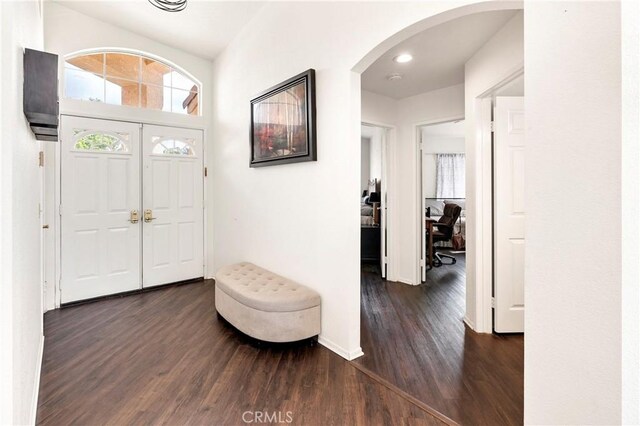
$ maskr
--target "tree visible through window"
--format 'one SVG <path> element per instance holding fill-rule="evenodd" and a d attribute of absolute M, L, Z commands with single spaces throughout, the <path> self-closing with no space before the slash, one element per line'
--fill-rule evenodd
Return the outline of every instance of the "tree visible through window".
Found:
<path fill-rule="evenodd" d="M 185 141 L 174 139 L 165 139 L 161 140 L 160 137 L 153 137 L 151 142 L 155 144 L 152 151 L 153 154 L 162 155 L 173 155 L 194 156 L 193 143 L 194 143 L 193 139 L 186 139 Z"/>
<path fill-rule="evenodd" d="M 113 135 L 104 133 L 92 132 L 94 133 L 89 133 L 79 138 L 74 145 L 74 149 L 79 150 L 99 151 L 118 152 L 129 152 L 128 146 L 122 139 Z"/>

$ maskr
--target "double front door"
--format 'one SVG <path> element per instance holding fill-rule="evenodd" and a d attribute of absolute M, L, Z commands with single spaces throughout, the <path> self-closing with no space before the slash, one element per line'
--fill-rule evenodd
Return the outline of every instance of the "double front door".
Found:
<path fill-rule="evenodd" d="M 204 270 L 203 239 L 203 131 L 161 126 L 64 116 L 62 121 L 61 170 L 61 302 L 65 303 L 201 277 Z"/>

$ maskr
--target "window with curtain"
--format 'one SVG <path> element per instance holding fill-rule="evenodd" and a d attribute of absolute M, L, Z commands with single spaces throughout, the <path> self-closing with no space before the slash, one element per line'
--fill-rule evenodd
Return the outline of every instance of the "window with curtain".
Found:
<path fill-rule="evenodd" d="M 465 198 L 465 154 L 436 154 L 436 198 L 441 198 L 445 199 L 452 198 Z"/>

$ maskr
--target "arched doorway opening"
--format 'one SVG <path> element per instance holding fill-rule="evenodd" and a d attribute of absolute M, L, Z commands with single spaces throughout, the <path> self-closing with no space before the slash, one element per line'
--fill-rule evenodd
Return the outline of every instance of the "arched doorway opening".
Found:
<path fill-rule="evenodd" d="M 492 109 L 498 96 L 523 96 L 523 15 L 519 6 L 493 4 L 494 8 L 480 9 L 475 5 L 446 12 L 415 24 L 384 41 L 361 60 L 353 69 L 361 88 L 361 123 L 382 122 L 393 125 L 397 133 L 386 157 L 391 162 L 381 168 L 387 170 L 386 193 L 380 194 L 386 205 L 386 240 L 381 271 L 387 271 L 387 277 L 364 268 L 361 283 L 361 339 L 364 356 L 355 362 L 455 421 L 470 421 L 489 405 L 495 413 L 506 413 L 512 421 L 521 422 L 523 409 L 523 338 L 521 334 L 511 339 L 491 334 L 494 329 L 492 309 L 494 226 L 493 215 L 493 137 L 483 139 L 481 130 L 486 124 L 481 100 L 488 100 L 490 126 Z M 428 127 L 441 126 L 445 133 L 456 127 L 462 142 L 461 152 L 442 152 L 436 156 L 466 156 L 466 195 L 443 195 L 442 205 L 463 203 L 462 212 L 456 215 L 451 233 L 459 235 L 466 242 L 466 253 L 454 252 L 455 266 L 442 262 L 429 273 L 424 254 L 435 250 L 425 240 L 425 213 L 420 144 Z M 407 53 L 413 54 L 415 67 L 419 65 L 420 55 L 456 62 L 462 79 L 442 81 L 434 85 L 415 83 L 415 72 L 395 59 Z M 513 361 L 505 371 L 495 373 L 502 381 L 506 376 L 516 391 L 498 398 L 473 384 L 475 373 L 490 366 L 492 353 L 505 355 Z M 435 46 L 450 43 L 437 56 L 432 47 L 420 48 L 431 37 Z M 445 377 L 458 377 L 458 382 L 445 393 Z M 422 62 L 422 74 L 443 72 Z M 389 86 L 406 76 L 410 84 Z M 516 54 L 507 47 L 514 41 L 519 45 Z M 495 73 L 492 77 L 484 75 L 491 64 Z M 501 59 L 489 58 L 489 51 L 498 52 Z M 456 305 L 451 311 L 439 310 L 450 304 Z M 451 58 L 455 50 L 463 52 L 456 59 Z M 461 39 L 472 34 L 468 44 Z M 499 389 L 498 382 L 487 387 Z M 396 111 L 386 117 L 384 111 Z M 471 399 L 483 402 L 470 404 Z M 467 362 L 476 358 L 483 361 Z"/>

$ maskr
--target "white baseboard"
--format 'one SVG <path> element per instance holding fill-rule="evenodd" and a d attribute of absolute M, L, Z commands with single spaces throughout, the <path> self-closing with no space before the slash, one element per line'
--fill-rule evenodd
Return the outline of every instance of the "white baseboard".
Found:
<path fill-rule="evenodd" d="M 476 331 L 475 325 L 473 323 L 466 315 L 463 319 L 463 321 L 471 330 Z"/>
<path fill-rule="evenodd" d="M 36 420 L 38 405 L 38 401 L 40 381 L 42 365 L 43 361 L 44 339 L 44 335 L 41 336 L 37 359 L 37 363 L 35 371 L 35 378 L 34 389 L 32 399 L 31 409 L 30 416 L 30 424 L 34 425 L 36 424 Z"/>
<path fill-rule="evenodd" d="M 353 360 L 359 357 L 364 355 L 364 354 L 360 346 L 357 349 L 349 351 L 322 336 L 318 336 L 318 343 L 319 343 L 335 353 L 349 361 Z"/>
<path fill-rule="evenodd" d="M 412 280 L 400 277 L 398 277 L 396 281 L 397 282 L 398 282 L 409 285 L 416 285 Z"/>

